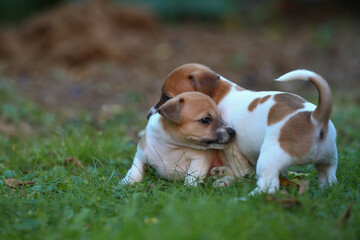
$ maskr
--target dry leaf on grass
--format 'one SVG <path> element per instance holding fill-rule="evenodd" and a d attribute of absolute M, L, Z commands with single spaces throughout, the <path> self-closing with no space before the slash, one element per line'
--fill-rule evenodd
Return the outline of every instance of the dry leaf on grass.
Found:
<path fill-rule="evenodd" d="M 302 205 L 300 201 L 296 198 L 292 198 L 288 197 L 284 198 L 279 198 L 273 195 L 270 195 L 265 198 L 266 201 L 273 201 L 279 204 L 283 207 L 286 208 L 297 207 L 301 207 Z"/>
<path fill-rule="evenodd" d="M 309 188 L 310 182 L 309 180 L 301 180 L 301 176 L 299 175 L 294 178 L 295 179 L 290 180 L 286 178 L 280 177 L 280 186 L 284 187 L 285 188 L 289 188 L 287 187 L 293 186 L 300 190 L 298 190 L 298 194 L 301 195 L 305 193 Z"/>
<path fill-rule="evenodd" d="M 354 204 L 355 203 L 350 203 L 343 213 L 339 219 L 339 223 L 344 224 L 346 224 L 348 221 L 350 217 L 351 210 Z"/>
<path fill-rule="evenodd" d="M 64 159 L 64 164 L 67 165 L 73 165 L 80 168 L 84 168 L 84 166 L 80 160 L 76 157 L 68 157 Z"/>
<path fill-rule="evenodd" d="M 9 179 L 5 179 L 4 183 L 9 187 L 13 189 L 15 189 L 19 186 L 33 185 L 36 182 L 32 181 L 19 181 L 15 179 L 11 178 L 7 178 Z"/>
<path fill-rule="evenodd" d="M 280 186 L 282 186 L 286 188 L 287 187 L 292 183 L 287 179 L 282 177 L 278 178 L 280 179 Z"/>
<path fill-rule="evenodd" d="M 303 180 L 301 181 L 300 181 L 299 185 L 299 189 L 298 194 L 301 195 L 309 189 L 310 181 L 308 180 Z"/>

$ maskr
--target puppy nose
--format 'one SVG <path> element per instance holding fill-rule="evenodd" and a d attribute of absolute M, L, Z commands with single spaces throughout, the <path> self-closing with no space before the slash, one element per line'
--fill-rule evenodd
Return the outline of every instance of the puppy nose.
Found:
<path fill-rule="evenodd" d="M 227 132 L 230 136 L 232 139 L 234 137 L 236 133 L 234 129 L 232 128 L 227 128 L 226 130 Z"/>

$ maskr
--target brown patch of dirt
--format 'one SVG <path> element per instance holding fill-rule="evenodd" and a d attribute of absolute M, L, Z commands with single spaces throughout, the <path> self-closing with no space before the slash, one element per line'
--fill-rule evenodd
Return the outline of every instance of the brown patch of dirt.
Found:
<path fill-rule="evenodd" d="M 264 27 L 261 31 L 236 27 L 229 30 L 219 24 L 200 24 L 168 25 L 160 24 L 149 10 L 114 4 L 100 0 L 82 4 L 73 4 L 63 5 L 33 18 L 17 29 L 3 31 L 0 35 L 0 74 L 13 77 L 20 92 L 39 102 L 49 109 L 61 110 L 66 113 L 72 114 L 83 108 L 97 115 L 104 104 L 118 104 L 144 111 L 158 100 L 162 83 L 168 73 L 180 65 L 190 62 L 198 62 L 209 66 L 215 71 L 246 88 L 258 90 L 272 90 L 276 87 L 292 91 L 296 90 L 297 85 L 289 84 L 275 85 L 273 79 L 293 69 L 304 68 L 316 71 L 327 79 L 332 87 L 351 88 L 360 87 L 360 83 L 355 80 L 360 78 L 359 42 L 360 34 L 355 24 L 348 23 L 348 30 L 336 24 L 331 25 L 334 36 L 320 45 L 316 39 L 318 26 L 289 26 L 284 23 L 278 27 Z"/>

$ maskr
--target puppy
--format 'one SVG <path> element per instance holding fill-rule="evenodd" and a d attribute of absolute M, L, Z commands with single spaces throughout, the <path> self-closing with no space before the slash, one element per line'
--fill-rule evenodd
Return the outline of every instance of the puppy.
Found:
<path fill-rule="evenodd" d="M 199 181 L 201 182 L 208 173 L 212 164 L 218 161 L 219 155 L 215 153 L 216 150 L 204 151 L 208 149 L 224 149 L 234 139 L 235 133 L 234 129 L 222 120 L 216 104 L 210 97 L 198 92 L 186 92 L 175 97 L 160 106 L 156 114 L 151 117 L 147 125 L 145 134 L 141 139 L 137 147 L 137 151 L 132 166 L 125 176 L 121 181 L 121 184 L 131 184 L 142 181 L 144 176 L 144 167 L 147 164 L 155 168 L 158 174 L 165 179 L 185 179 L 185 184 L 196 186 Z"/>
<path fill-rule="evenodd" d="M 236 149 L 228 148 L 224 151 L 229 166 L 237 178 L 252 171 L 251 167 L 256 165 L 257 187 L 251 194 L 262 192 L 274 193 L 279 187 L 279 171 L 292 165 L 299 165 L 313 163 L 318 171 L 319 186 L 332 185 L 337 182 L 336 173 L 338 158 L 336 144 L 336 131 L 333 123 L 329 120 L 332 109 L 332 98 L 330 89 L 326 81 L 316 73 L 306 70 L 295 70 L 280 77 L 276 81 L 285 81 L 302 80 L 309 81 L 315 85 L 319 93 L 319 102 L 317 107 L 295 94 L 272 91 L 263 91 L 257 92 L 244 89 L 217 74 L 207 67 L 200 64 L 186 64 L 172 71 L 163 84 L 161 97 L 158 103 L 151 108 L 149 115 L 154 113 L 168 100 L 181 93 L 189 91 L 197 91 L 207 94 L 216 102 L 224 120 L 229 123 L 236 130 Z"/>

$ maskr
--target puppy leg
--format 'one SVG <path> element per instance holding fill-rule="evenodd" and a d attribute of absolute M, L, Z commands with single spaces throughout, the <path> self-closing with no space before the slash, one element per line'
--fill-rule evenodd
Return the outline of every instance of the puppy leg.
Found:
<path fill-rule="evenodd" d="M 211 175 L 218 175 L 223 177 L 214 182 L 213 186 L 218 187 L 223 187 L 231 185 L 237 178 L 243 177 L 247 174 L 254 174 L 254 171 L 250 163 L 247 158 L 243 155 L 235 144 L 231 144 L 228 148 L 223 151 L 225 158 L 223 161 L 226 166 L 221 167 L 217 167 L 211 170 Z"/>
<path fill-rule="evenodd" d="M 251 175 L 255 173 L 253 168 L 247 158 L 240 151 L 236 145 L 237 144 L 231 144 L 229 147 L 224 150 L 225 160 L 227 164 L 232 170 L 235 176 L 238 178 L 245 176 L 247 174 L 251 174 Z"/>
<path fill-rule="evenodd" d="M 211 166 L 211 161 L 206 161 L 206 159 L 200 158 L 193 160 L 190 163 L 189 169 L 187 170 L 184 184 L 190 186 L 197 186 L 198 183 L 203 181 L 204 177 L 205 178 L 209 171 Z"/>
<path fill-rule="evenodd" d="M 319 183 L 319 188 L 322 188 L 327 185 L 331 187 L 332 186 L 337 182 L 336 174 L 337 166 L 337 153 L 335 153 L 333 157 L 330 159 L 333 160 L 329 163 L 325 163 L 315 164 L 315 167 L 318 173 Z"/>
<path fill-rule="evenodd" d="M 135 156 L 133 163 L 131 167 L 128 171 L 126 175 L 120 182 L 120 184 L 125 185 L 132 185 L 136 182 L 141 182 L 143 181 L 143 177 L 145 165 L 139 158 L 138 156 Z"/>
<path fill-rule="evenodd" d="M 289 166 L 290 160 L 290 156 L 283 152 L 280 147 L 275 145 L 270 148 L 263 148 L 258 159 L 256 171 L 258 180 L 257 181 L 257 187 L 249 195 L 254 195 L 259 193 L 266 192 L 271 194 L 275 192 L 275 191 L 279 189 L 279 174 L 281 170 Z"/>
<path fill-rule="evenodd" d="M 318 173 L 319 184 L 319 188 L 322 188 L 327 185 L 331 187 L 332 186 L 337 182 L 336 173 L 337 165 L 335 164 L 315 164 L 315 167 Z"/>

